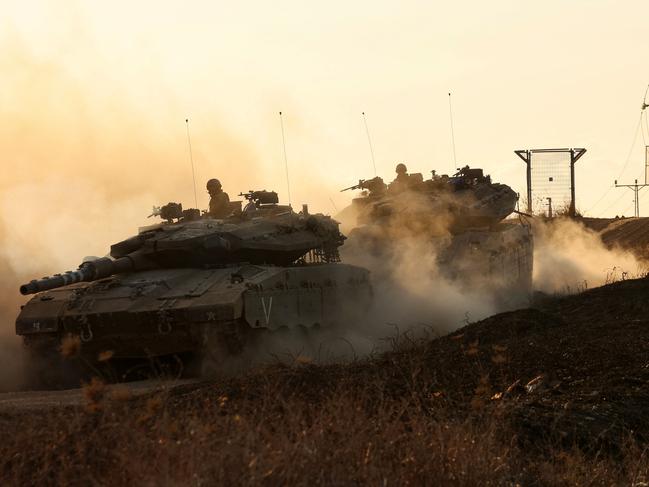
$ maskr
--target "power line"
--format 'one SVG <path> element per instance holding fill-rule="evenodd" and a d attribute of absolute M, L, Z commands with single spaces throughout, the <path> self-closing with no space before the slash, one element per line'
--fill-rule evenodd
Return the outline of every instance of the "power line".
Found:
<path fill-rule="evenodd" d="M 614 187 L 615 186 L 609 186 L 608 188 L 598 200 L 590 207 L 584 212 L 587 213 L 589 212 L 597 206 L 610 192 Z"/>
<path fill-rule="evenodd" d="M 633 139 L 629 150 L 623 167 L 617 178 L 620 179 L 626 170 L 631 158 L 634 149 L 637 141 L 638 132 L 641 127 L 643 112 L 641 112 L 639 120 L 635 130 Z M 586 212 L 587 213 L 593 210 L 610 192 L 615 186 L 610 186 L 604 193 Z M 613 205 L 609 205 L 604 211 L 606 211 Z M 600 212 L 599 215 L 600 215 L 604 212 Z M 615 202 L 619 201 L 620 197 L 617 201 Z"/>
<path fill-rule="evenodd" d="M 635 214 L 639 217 L 639 192 L 642 188 L 647 186 L 649 182 L 648 178 L 649 160 L 649 148 L 647 144 L 647 139 L 649 139 L 649 123 L 647 119 L 647 115 L 646 110 L 649 106 L 647 103 L 647 95 L 649 92 L 649 85 L 647 85 L 642 102 L 640 114 L 631 146 L 627 155 L 625 163 L 613 186 L 608 188 L 604 194 L 599 198 L 595 204 L 590 207 L 588 211 L 594 209 L 604 198 L 610 191 L 614 187 L 628 187 L 634 190 Z M 635 179 L 635 184 L 631 185 L 618 185 L 617 180 L 623 175 L 627 168 L 637 141 L 638 135 L 639 130 L 642 136 L 645 153 L 645 158 L 643 170 L 644 176 L 644 185 L 638 185 L 637 180 L 641 178 Z M 607 207 L 600 215 L 617 203 L 622 198 L 618 198 L 615 202 Z M 645 136 L 645 129 L 648 134 Z"/>
<path fill-rule="evenodd" d="M 608 206 L 602 211 L 598 213 L 598 217 L 603 215 L 605 213 L 612 207 L 616 205 L 624 196 L 624 194 L 621 194 L 615 201 Z M 612 186 L 609 190 L 615 187 L 616 186 Z"/>
<path fill-rule="evenodd" d="M 641 128 L 643 113 L 641 111 L 640 115 L 632 143 L 627 155 L 624 167 L 618 177 L 618 180 L 623 174 L 627 167 L 631 157 L 633 150 L 635 147 L 638 135 L 638 132 Z"/>

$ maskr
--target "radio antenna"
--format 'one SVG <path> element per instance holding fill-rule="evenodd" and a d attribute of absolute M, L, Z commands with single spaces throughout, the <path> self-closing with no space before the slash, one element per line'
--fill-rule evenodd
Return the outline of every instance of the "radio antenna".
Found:
<path fill-rule="evenodd" d="M 195 202 L 195 208 L 199 209 L 198 208 L 197 197 L 196 183 L 194 166 L 192 150 L 190 135 L 189 126 L 189 122 L 188 118 L 185 119 L 186 125 L 186 129 L 187 137 L 189 152 L 190 161 L 192 172 L 193 183 L 193 187 Z"/>
<path fill-rule="evenodd" d="M 454 161 L 454 169 L 457 168 L 456 147 L 455 143 L 454 130 L 453 115 L 451 97 L 451 93 L 449 92 L 448 94 L 450 123 L 451 131 L 452 146 Z"/>
<path fill-rule="evenodd" d="M 368 142 L 372 161 L 374 171 L 374 175 L 377 176 L 377 173 L 373 148 L 366 118 L 365 112 L 362 112 L 362 116 Z"/>
<path fill-rule="evenodd" d="M 282 135 L 283 151 L 285 165 L 286 177 L 287 188 L 289 207 L 291 207 L 291 199 L 290 186 L 289 173 L 287 157 L 284 128 L 283 121 L 282 113 L 280 110 L 279 114 L 281 130 Z"/>
<path fill-rule="evenodd" d="M 336 213 L 338 212 L 337 207 L 334 202 L 333 198 L 329 197 L 329 199 Z"/>

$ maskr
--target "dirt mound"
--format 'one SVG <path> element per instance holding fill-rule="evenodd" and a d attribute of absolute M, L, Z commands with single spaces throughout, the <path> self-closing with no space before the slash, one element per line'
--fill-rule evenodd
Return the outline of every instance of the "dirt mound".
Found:
<path fill-rule="evenodd" d="M 649 218 L 642 217 L 640 218 L 611 218 L 607 219 L 591 218 L 583 218 L 582 221 L 585 226 L 599 233 L 603 242 L 610 247 L 618 246 L 633 252 L 639 257 L 649 261 Z"/>
<path fill-rule="evenodd" d="M 607 226 L 613 222 L 620 221 L 620 218 L 598 218 L 584 217 L 579 220 L 586 226 L 586 227 L 596 232 L 600 232 L 606 228 Z M 624 221 L 624 219 L 621 220 Z"/>
<path fill-rule="evenodd" d="M 476 412 L 499 410 L 519 432 L 522 441 L 537 443 L 539 439 L 579 444 L 587 448 L 616 447 L 628 433 L 641 442 L 649 439 L 649 304 L 646 298 L 649 288 L 649 279 L 639 279 L 620 282 L 568 297 L 548 299 L 533 308 L 500 314 L 467 326 L 450 335 L 372 359 L 346 365 L 279 367 L 220 385 L 199 388 L 174 400 L 175 406 L 181 410 L 189 403 L 226 396 L 235 401 L 256 401 L 270 380 L 281 397 L 299 397 L 316 404 L 339 390 L 359 391 L 359 400 L 368 407 L 386 397 L 401 398 L 416 395 L 416 401 L 427 409 L 431 415 L 453 413 L 463 418 Z"/>
<path fill-rule="evenodd" d="M 646 408 L 649 400 L 649 304 L 646 300 L 649 282 L 644 279 L 621 282 L 586 292 L 579 295 L 551 301 L 537 308 L 498 315 L 466 328 L 462 333 L 465 342 L 479 342 L 481 359 L 485 364 L 491 355 L 492 364 L 488 369 L 489 376 L 501 388 L 513 380 L 500 397 L 513 400 L 510 416 L 522 429 L 521 433 L 546 436 L 556 436 L 591 447 L 602 442 L 609 443 L 618 441 L 629 431 L 645 442 L 649 437 L 649 419 Z M 502 362 L 493 351 L 505 349 Z"/>
<path fill-rule="evenodd" d="M 649 218 L 631 218 L 622 220 L 615 221 L 610 224 L 601 232 L 602 239 L 606 245 L 616 245 L 633 250 L 645 258 L 649 257 Z"/>

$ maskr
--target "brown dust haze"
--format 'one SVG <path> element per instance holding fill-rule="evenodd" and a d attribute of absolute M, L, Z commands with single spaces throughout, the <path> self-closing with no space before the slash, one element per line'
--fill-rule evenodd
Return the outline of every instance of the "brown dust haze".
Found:
<path fill-rule="evenodd" d="M 14 335 L 14 321 L 20 306 L 26 299 L 18 294 L 19 283 L 54 273 L 76 268 L 84 256 L 106 254 L 111 243 L 127 237 L 143 224 L 153 205 L 179 200 L 191 208 L 194 199 L 184 120 L 171 95 L 145 112 L 137 110 L 138 102 L 128 90 L 95 80 L 90 84 L 80 80 L 66 67 L 38 57 L 15 37 L 0 53 L 0 69 L 4 74 L 0 80 L 0 144 L 4 160 L 0 186 L 0 352 L 0 389 L 20 383 L 17 364 L 21 361 L 19 342 Z M 193 153 L 196 166 L 199 206 L 206 207 L 204 180 L 214 176 L 222 177 L 225 188 L 245 188 L 260 182 L 253 151 L 210 119 L 209 128 L 193 128 Z M 175 125 L 173 131 L 167 129 L 172 118 Z"/>
<path fill-rule="evenodd" d="M 19 37 L 9 38 L 0 52 L 0 119 L 0 144 L 3 160 L 0 193 L 0 391 L 20 386 L 22 357 L 19 340 L 14 336 L 14 320 L 24 299 L 18 292 L 19 283 L 76 267 L 86 255 L 104 256 L 110 244 L 133 234 L 139 225 L 145 224 L 152 205 L 178 201 L 191 208 L 194 199 L 184 120 L 187 115 L 172 94 L 159 87 L 146 101 L 124 85 L 99 76 L 84 78 L 68 65 L 58 64 L 35 54 Z M 359 354 L 374 348 L 374 340 L 391 332 L 390 323 L 402 325 L 402 331 L 421 324 L 442 331 L 461 326 L 468 315 L 473 321 L 499 310 L 491 297 L 482 293 L 468 294 L 442 278 L 436 268 L 433 248 L 408 240 L 395 260 L 387 263 L 390 284 L 376 283 L 381 309 L 371 316 L 381 323 L 369 321 L 350 331 L 348 338 Z M 215 109 L 192 124 L 192 144 L 196 173 L 199 207 L 208 205 L 203 183 L 210 177 L 220 177 L 232 200 L 240 190 L 285 188 L 282 171 L 269 171 L 253 145 L 228 130 Z M 593 235 L 571 226 L 568 241 L 566 232 L 541 232 L 537 243 L 536 282 L 539 289 L 551 292 L 587 280 L 591 287 L 605 281 L 608 269 L 623 266 L 633 273 L 638 264 L 627 254 L 605 250 Z M 305 177 L 309 168 L 297 166 L 294 176 L 305 194 L 337 192 Z M 81 60 L 93 68 L 92 51 L 80 52 Z M 368 262 L 378 276 L 386 270 Z M 561 239 L 561 244 L 549 244 L 554 239 Z"/>

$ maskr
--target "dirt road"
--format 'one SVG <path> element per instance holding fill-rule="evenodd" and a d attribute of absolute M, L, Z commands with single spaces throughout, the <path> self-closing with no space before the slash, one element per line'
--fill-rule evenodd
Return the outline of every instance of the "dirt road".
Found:
<path fill-rule="evenodd" d="M 86 391 L 82 388 L 65 390 L 35 391 L 23 391 L 0 393 L 0 413 L 23 411 L 46 410 L 57 407 L 82 406 L 87 402 Z M 145 380 L 106 386 L 105 395 L 119 395 L 131 397 L 136 397 L 159 392 L 164 392 L 173 389 L 186 387 L 201 383 L 199 379 L 184 379 L 180 380 Z"/>

